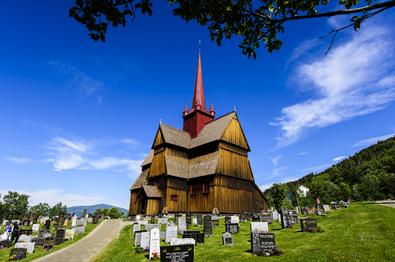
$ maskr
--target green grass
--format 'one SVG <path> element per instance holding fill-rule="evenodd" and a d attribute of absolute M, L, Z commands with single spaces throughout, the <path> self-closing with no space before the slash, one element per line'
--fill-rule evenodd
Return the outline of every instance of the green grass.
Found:
<path fill-rule="evenodd" d="M 230 247 L 223 247 L 221 237 L 224 230 L 224 221 L 220 220 L 220 226 L 213 229 L 213 237 L 205 238 L 205 245 L 197 245 L 195 251 L 195 261 L 274 261 L 395 261 L 395 209 L 378 205 L 359 203 L 354 203 L 347 209 L 336 210 L 323 217 L 318 217 L 318 225 L 326 231 L 322 233 L 301 233 L 299 223 L 291 229 L 282 230 L 279 223 L 275 223 L 270 226 L 270 231 L 275 233 L 277 246 L 283 253 L 278 257 L 260 257 L 252 255 L 249 239 L 250 227 L 249 222 L 241 223 L 240 233 L 234 235 L 234 245 Z M 147 261 L 146 254 L 135 254 L 131 234 L 131 226 L 127 226 L 120 232 L 120 237 L 112 242 L 103 253 L 98 256 L 94 261 Z"/>
<path fill-rule="evenodd" d="M 36 246 L 33 254 L 27 254 L 26 258 L 22 260 L 18 260 L 24 262 L 26 262 L 31 261 L 38 258 L 53 252 L 59 250 L 72 244 L 81 239 L 91 232 L 95 227 L 99 225 L 99 223 L 97 224 L 88 223 L 84 233 L 77 235 L 76 233 L 73 240 L 68 240 L 63 243 L 59 245 L 54 246 L 54 248 L 48 251 L 46 251 L 40 246 Z M 0 252 L 0 261 L 7 261 L 8 259 L 11 248 L 7 248 L 5 249 L 1 249 Z M 55 237 L 55 230 L 53 226 L 51 226 L 51 231 L 54 235 Z"/>

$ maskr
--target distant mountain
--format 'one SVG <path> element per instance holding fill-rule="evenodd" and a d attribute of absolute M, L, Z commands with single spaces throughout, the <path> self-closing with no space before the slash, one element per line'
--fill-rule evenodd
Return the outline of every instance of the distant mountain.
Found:
<path fill-rule="evenodd" d="M 106 204 L 96 204 L 98 205 L 84 206 L 77 206 L 69 207 L 67 208 L 67 212 L 71 214 L 75 213 L 77 216 L 81 216 L 83 214 L 83 210 L 86 209 L 88 214 L 92 214 L 98 209 L 109 209 L 113 207 L 117 208 L 119 210 L 125 214 L 129 213 L 128 212 L 126 209 L 110 205 Z"/>

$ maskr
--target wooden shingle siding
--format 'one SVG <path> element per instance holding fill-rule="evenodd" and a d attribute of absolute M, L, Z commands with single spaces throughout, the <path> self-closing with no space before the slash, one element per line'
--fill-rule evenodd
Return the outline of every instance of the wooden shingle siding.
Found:
<path fill-rule="evenodd" d="M 253 180 L 252 172 L 249 164 L 248 157 L 220 148 L 219 150 L 220 154 L 220 160 L 217 167 L 216 173 L 247 180 Z"/>
<path fill-rule="evenodd" d="M 165 151 L 164 150 L 154 155 L 151 165 L 149 175 L 150 179 L 152 177 L 159 176 L 165 174 L 166 174 L 165 152 Z"/>
<path fill-rule="evenodd" d="M 146 214 L 151 216 L 159 214 L 160 210 L 160 200 L 158 199 L 148 199 L 147 203 L 147 207 Z"/>
<path fill-rule="evenodd" d="M 235 115 L 232 120 L 231 120 L 222 136 L 221 140 L 225 141 L 229 143 L 240 147 L 245 149 L 249 151 L 250 149 L 247 141 L 239 121 Z"/>

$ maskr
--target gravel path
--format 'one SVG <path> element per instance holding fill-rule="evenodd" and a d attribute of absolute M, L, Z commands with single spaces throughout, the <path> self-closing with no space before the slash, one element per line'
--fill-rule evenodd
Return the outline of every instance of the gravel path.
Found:
<path fill-rule="evenodd" d="M 113 219 L 115 220 L 105 220 L 99 225 L 90 233 L 87 236 L 73 244 L 65 248 L 55 252 L 47 255 L 36 260 L 33 262 L 79 262 L 88 261 L 94 257 L 98 254 L 114 239 L 117 238 L 122 227 L 127 224 L 119 220 Z"/>

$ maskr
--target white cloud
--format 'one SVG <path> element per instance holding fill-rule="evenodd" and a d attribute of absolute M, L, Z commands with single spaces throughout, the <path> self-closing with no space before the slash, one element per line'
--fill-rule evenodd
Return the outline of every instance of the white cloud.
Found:
<path fill-rule="evenodd" d="M 310 154 L 307 152 L 299 152 L 298 156 L 299 155 L 300 156 L 304 156 Z"/>
<path fill-rule="evenodd" d="M 347 158 L 347 156 L 339 156 L 334 158 L 333 157 L 333 162 L 337 162 L 343 160 Z"/>
<path fill-rule="evenodd" d="M 47 203 L 52 206 L 60 202 L 64 204 L 69 207 L 72 206 L 102 204 L 102 203 L 115 205 L 118 204 L 100 194 L 95 193 L 91 194 L 82 194 L 78 193 L 66 192 L 60 189 L 47 189 L 34 191 L 26 190 L 18 190 L 12 189 L 14 190 L 0 190 L 2 196 L 9 191 L 17 191 L 15 192 L 26 194 L 30 196 L 29 201 L 29 205 L 35 205 L 39 203 Z"/>
<path fill-rule="evenodd" d="M 279 166 L 279 163 L 282 158 L 282 156 L 281 154 L 274 157 L 269 157 L 269 158 L 272 162 L 273 166 L 272 173 L 271 177 L 277 177 L 281 175 L 282 173 L 288 169 L 288 167 L 284 166 Z"/>
<path fill-rule="evenodd" d="M 358 141 L 351 146 L 353 147 L 366 147 L 374 144 L 380 141 L 382 141 L 392 137 L 395 136 L 395 133 L 391 133 L 393 134 L 389 134 L 381 136 L 373 137 L 365 139 Z"/>
<path fill-rule="evenodd" d="M 318 173 L 325 170 L 331 166 L 331 164 L 329 163 L 324 163 L 326 164 L 321 164 L 319 165 L 306 168 L 305 168 L 301 170 L 303 173 Z"/>
<path fill-rule="evenodd" d="M 101 81 L 94 79 L 85 73 L 81 71 L 77 68 L 73 66 L 63 63 L 56 61 L 48 61 L 49 64 L 55 67 L 60 74 L 68 78 L 71 86 L 77 87 L 79 92 L 85 97 L 89 97 L 92 96 L 105 86 Z M 98 104 L 101 104 L 102 98 L 101 96 L 97 96 L 97 100 Z"/>
<path fill-rule="evenodd" d="M 131 146 L 133 148 L 137 147 L 139 144 L 140 143 L 136 140 L 131 138 L 124 138 L 120 140 L 120 144 L 121 143 Z"/>
<path fill-rule="evenodd" d="M 287 146 L 297 141 L 311 129 L 325 127 L 348 120 L 355 117 L 371 113 L 385 108 L 391 101 L 395 100 L 395 76 L 392 72 L 395 65 L 393 58 L 394 48 L 390 37 L 392 32 L 384 28 L 365 25 L 361 31 L 353 34 L 352 38 L 347 42 L 340 44 L 326 56 L 321 56 L 311 61 L 300 64 L 296 67 L 296 74 L 294 78 L 302 89 L 312 91 L 315 95 L 299 103 L 282 108 L 282 115 L 271 124 L 280 128 L 281 135 L 278 139 L 278 147 Z"/>
<path fill-rule="evenodd" d="M 5 160 L 12 162 L 16 164 L 27 164 L 31 162 L 31 159 L 30 158 L 22 157 L 8 156 L 10 157 L 6 157 Z"/>
<path fill-rule="evenodd" d="M 272 161 L 273 165 L 273 166 L 277 166 L 282 157 L 282 155 L 278 155 L 274 157 L 270 157 L 268 158 Z"/>
<path fill-rule="evenodd" d="M 62 171 L 75 169 L 82 170 L 115 170 L 118 172 L 126 172 L 132 178 L 139 174 L 140 170 L 140 165 L 143 159 L 133 159 L 129 157 L 122 156 L 107 155 L 109 151 L 116 151 L 111 147 L 113 143 L 105 143 L 101 141 L 92 139 L 90 140 L 86 140 L 62 137 L 55 137 L 50 141 L 49 152 L 50 158 L 45 161 L 46 162 L 52 163 L 54 171 Z"/>

